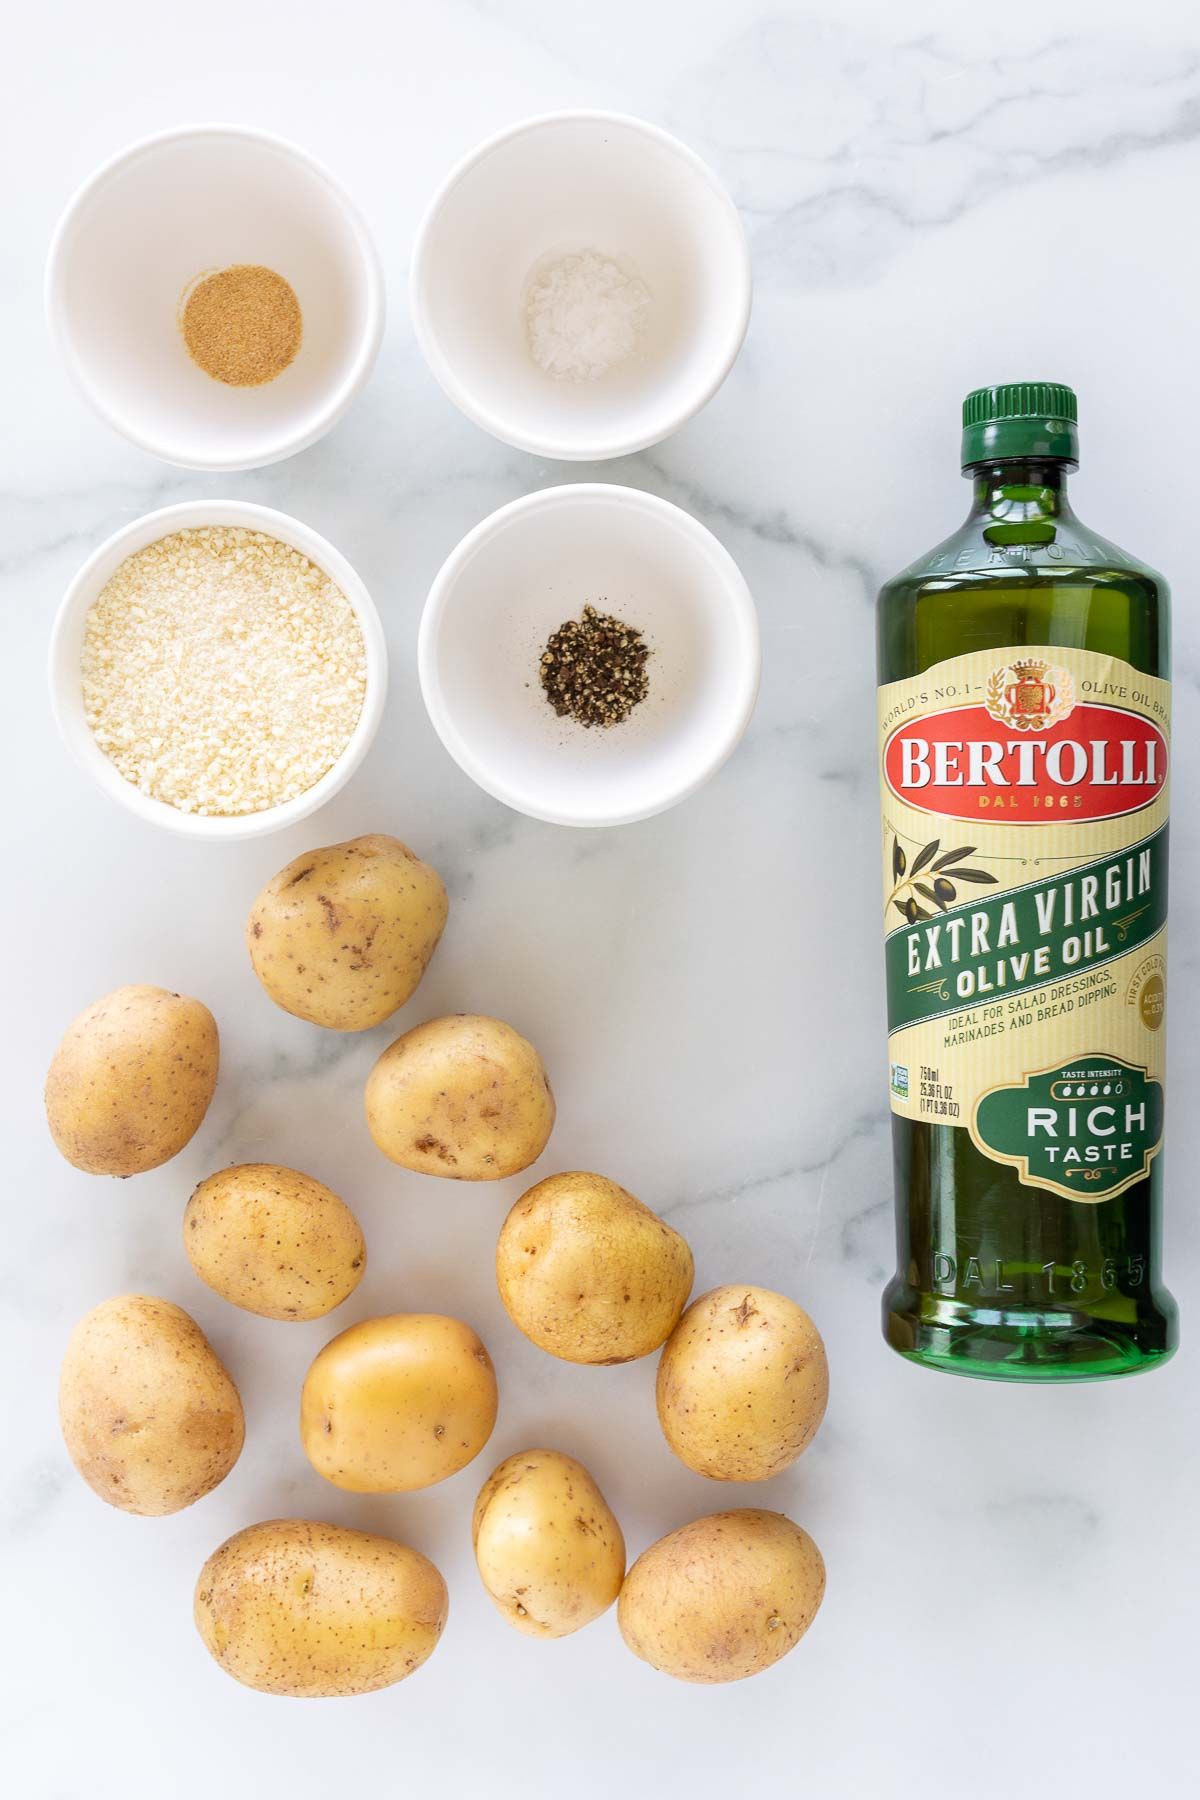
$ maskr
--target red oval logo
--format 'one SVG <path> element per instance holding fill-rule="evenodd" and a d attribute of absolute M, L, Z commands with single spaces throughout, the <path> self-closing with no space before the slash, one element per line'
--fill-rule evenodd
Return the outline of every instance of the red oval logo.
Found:
<path fill-rule="evenodd" d="M 1168 770 L 1168 743 L 1161 729 L 1145 717 L 1122 708 L 1085 702 L 1064 704 L 1051 683 L 1019 675 L 1006 681 L 1007 669 L 992 677 L 987 704 L 955 708 L 899 726 L 887 738 L 882 759 L 885 779 L 892 793 L 910 807 L 955 818 L 1027 824 L 1101 820 L 1129 814 L 1150 805 L 1163 790 Z"/>

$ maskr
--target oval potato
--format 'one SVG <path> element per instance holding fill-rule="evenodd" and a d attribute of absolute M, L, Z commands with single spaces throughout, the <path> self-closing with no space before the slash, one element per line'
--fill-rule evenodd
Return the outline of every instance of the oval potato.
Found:
<path fill-rule="evenodd" d="M 403 1314 L 365 1320 L 336 1336 L 314 1359 L 302 1388 L 300 1422 L 302 1444 L 315 1470 L 336 1486 L 355 1492 L 402 1492 L 431 1486 L 457 1472 L 476 1456 L 490 1437 L 499 1405 L 496 1378 L 488 1352 L 474 1331 L 460 1320 L 432 1314 Z"/>
<path fill-rule="evenodd" d="M 60 1420 L 68 1451 L 78 1471 L 99 1496 L 113 1506 L 139 1515 L 158 1516 L 177 1512 L 207 1494 L 223 1480 L 237 1461 L 244 1439 L 243 1412 L 237 1388 L 198 1325 L 185 1311 L 165 1299 L 133 1294 L 110 1299 L 89 1312 L 76 1327 L 68 1344 L 60 1377 Z"/>
<path fill-rule="evenodd" d="M 57 1148 L 68 1161 L 85 1172 L 125 1177 L 157 1168 L 183 1150 L 203 1120 L 215 1090 L 219 1060 L 218 1031 L 210 1011 L 199 1001 L 153 986 L 125 986 L 97 1001 L 72 1021 L 52 1061 L 44 1090 L 49 1127 Z"/>
<path fill-rule="evenodd" d="M 597 1174 L 574 1172 L 552 1176 L 534 1186 L 514 1204 L 502 1228 L 497 1249 L 497 1279 L 501 1298 L 513 1322 L 538 1347 L 564 1360 L 586 1364 L 616 1364 L 644 1356 L 659 1348 L 678 1322 L 691 1290 L 694 1271 L 692 1252 L 684 1239 L 646 1206 L 615 1183 Z"/>
<path fill-rule="evenodd" d="M 270 1164 L 246 1164 L 223 1169 L 200 1182 L 185 1208 L 183 1232 L 186 1252 L 197 1276 L 230 1303 L 263 1317 L 281 1320 L 311 1320 L 325 1315 L 344 1301 L 361 1280 L 367 1261 L 362 1231 L 349 1207 L 320 1181 L 298 1171 Z"/>
<path fill-rule="evenodd" d="M 243 1684 L 263 1692 L 306 1698 L 362 1694 L 400 1682 L 424 1663 L 439 1641 L 449 1609 L 446 1586 L 437 1568 L 418 1552 L 388 1538 L 309 1520 L 285 1519 L 254 1524 L 231 1537 L 206 1561 L 195 1590 L 194 1619 L 207 1649 L 225 1671 Z"/>
<path fill-rule="evenodd" d="M 542 1154 L 555 1121 L 555 1104 L 546 1072 L 534 1047 L 504 1022 L 482 1016 L 457 1015 L 429 1021 L 400 1037 L 380 1056 L 368 1078 L 365 1099 L 367 1123 L 375 1143 L 393 1162 L 413 1171 L 459 1180 L 496 1180 L 521 1172 Z"/>
<path fill-rule="evenodd" d="M 697 1683 L 722 1683 L 746 1678 L 778 1662 L 808 1630 L 824 1596 L 824 1560 L 808 1533 L 781 1514 L 746 1508 L 703 1517 L 665 1536 L 642 1554 L 628 1574 L 619 1599 L 618 1622 L 627 1646 L 641 1659 L 676 1679 Z"/>
<path fill-rule="evenodd" d="M 441 937 L 448 915 L 448 897 L 440 876 L 399 839 L 383 834 L 372 834 L 312 851 L 293 860 L 268 883 L 254 902 L 247 925 L 247 943 L 254 972 L 273 1001 L 288 1012 L 325 1028 L 345 1032 L 366 1030 L 383 1022 L 409 999 L 420 982 Z"/>
<path fill-rule="evenodd" d="M 532 1449 L 507 1458 L 495 1470 L 476 1498 L 471 1533 L 479 1572 L 489 1596 L 512 1627 L 536 1638 L 558 1638 L 576 1631 L 606 1611 L 618 1597 L 625 1572 L 625 1544 L 621 1529 L 593 1478 L 582 1464 L 561 1452 Z"/>
<path fill-rule="evenodd" d="M 766 1480 L 791 1465 L 807 1447 L 823 1418 L 828 1396 L 828 1369 L 823 1342 L 810 1317 L 790 1299 L 760 1287 L 724 1286 L 702 1295 L 688 1308 L 663 1350 L 657 1377 L 657 1406 L 660 1423 L 671 1449 L 691 1470 L 714 1479 L 745 1482 Z"/>

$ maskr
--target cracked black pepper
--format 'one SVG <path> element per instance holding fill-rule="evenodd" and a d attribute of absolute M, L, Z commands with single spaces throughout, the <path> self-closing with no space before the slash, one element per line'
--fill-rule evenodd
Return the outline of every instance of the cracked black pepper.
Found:
<path fill-rule="evenodd" d="M 647 696 L 649 685 L 647 665 L 651 653 L 640 630 L 588 603 L 579 619 L 564 621 L 550 637 L 540 659 L 540 684 L 557 717 L 570 717 L 585 727 L 610 727 L 624 721 Z"/>

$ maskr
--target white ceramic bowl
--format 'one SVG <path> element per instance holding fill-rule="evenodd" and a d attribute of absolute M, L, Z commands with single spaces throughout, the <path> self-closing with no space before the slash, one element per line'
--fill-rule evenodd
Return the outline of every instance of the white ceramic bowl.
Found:
<path fill-rule="evenodd" d="M 366 587 L 346 559 L 324 538 L 297 519 L 264 506 L 233 500 L 202 500 L 175 505 L 146 514 L 117 531 L 95 551 L 73 579 L 60 606 L 52 633 L 49 657 L 51 700 L 57 724 L 74 758 L 103 792 L 143 819 L 178 834 L 207 840 L 230 841 L 261 836 L 287 827 L 310 815 L 341 789 L 364 758 L 381 720 L 387 685 L 387 651 L 381 623 Z M 296 548 L 326 572 L 351 604 L 363 632 L 367 680 L 362 712 L 344 752 L 320 780 L 293 800 L 259 812 L 228 817 L 191 815 L 143 793 L 124 778 L 96 742 L 84 714 L 80 668 L 87 612 L 124 559 L 172 532 L 207 525 L 241 527 L 271 535 Z"/>
<path fill-rule="evenodd" d="M 608 112 L 570 112 L 529 119 L 485 143 L 456 168 L 436 196 L 419 231 L 412 264 L 411 301 L 416 334 L 432 371 L 452 400 L 474 421 L 503 441 L 538 455 L 565 460 L 598 460 L 633 452 L 663 439 L 699 410 L 720 386 L 738 354 L 748 324 L 752 286 L 749 254 L 739 213 L 711 170 L 681 142 L 643 121 Z M 552 258 L 591 248 L 642 279 L 651 295 L 643 350 L 593 382 L 556 379 L 540 371 L 529 351 L 524 313 L 528 280 Z"/>
<path fill-rule="evenodd" d="M 176 130 L 138 142 L 100 168 L 75 194 L 56 229 L 47 264 L 46 295 L 50 326 L 75 380 L 98 414 L 135 444 L 173 464 L 192 469 L 232 471 L 270 464 L 314 443 L 338 420 L 369 376 L 382 338 L 385 312 L 383 279 L 371 237 L 356 208 L 331 176 L 301 150 L 264 132 L 216 125 Z M 231 387 L 208 376 L 189 357 L 177 322 L 183 297 L 198 276 L 239 263 L 264 264 L 283 276 L 295 290 L 304 317 L 301 351 L 279 377 L 259 387 Z"/>
<path fill-rule="evenodd" d="M 661 812 L 700 787 L 733 752 L 753 712 L 760 672 L 759 624 L 747 584 L 730 555 L 708 530 L 684 511 L 657 497 L 616 485 L 580 484 L 550 488 L 519 499 L 490 515 L 459 544 L 438 573 L 423 611 L 418 644 L 419 679 L 432 722 L 450 754 L 481 788 L 522 813 L 558 824 L 593 826 L 623 824 Z M 619 726 L 589 729 L 555 715 L 540 686 L 539 659 L 550 634 L 590 602 L 642 630 L 652 651 L 648 697 Z"/>

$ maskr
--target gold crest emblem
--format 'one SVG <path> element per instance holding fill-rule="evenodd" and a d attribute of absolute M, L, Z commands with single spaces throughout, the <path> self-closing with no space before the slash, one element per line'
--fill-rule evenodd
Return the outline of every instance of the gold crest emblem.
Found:
<path fill-rule="evenodd" d="M 985 701 L 987 711 L 993 718 L 1017 731 L 1037 732 L 1044 731 L 1070 714 L 1075 704 L 1073 680 L 1069 671 L 1035 658 L 1028 658 L 994 670 L 987 681 Z"/>

